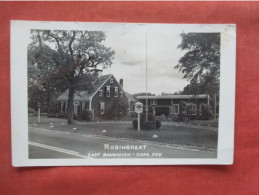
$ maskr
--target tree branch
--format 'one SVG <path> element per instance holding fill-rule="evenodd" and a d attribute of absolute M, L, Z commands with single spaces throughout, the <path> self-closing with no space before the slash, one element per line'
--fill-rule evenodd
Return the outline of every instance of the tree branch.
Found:
<path fill-rule="evenodd" d="M 59 42 L 58 38 L 51 34 L 50 30 L 48 33 L 49 36 L 53 38 L 56 42 L 58 46 L 58 49 L 63 52 Z"/>
<path fill-rule="evenodd" d="M 69 43 L 69 46 L 68 44 L 70 55 L 73 62 L 74 60 L 73 61 L 73 56 L 72 43 L 74 42 L 75 38 L 75 31 L 73 31 L 73 35 Z"/>

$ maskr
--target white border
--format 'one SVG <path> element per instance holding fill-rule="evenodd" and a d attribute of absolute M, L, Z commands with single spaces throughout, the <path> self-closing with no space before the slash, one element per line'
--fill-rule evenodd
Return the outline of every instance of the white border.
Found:
<path fill-rule="evenodd" d="M 94 23 L 72 22 L 55 22 L 21 21 L 11 21 L 11 115 L 12 137 L 12 162 L 13 166 L 54 166 L 97 165 L 159 165 L 216 164 L 233 164 L 234 136 L 234 123 L 235 101 L 235 90 L 236 48 L 236 28 L 235 24 L 147 24 L 125 23 Z M 218 137 L 218 154 L 216 159 L 189 158 L 179 159 L 170 158 L 170 159 L 105 159 L 105 161 L 102 159 L 28 159 L 28 135 L 27 88 L 27 47 L 30 29 L 35 29 L 84 30 L 117 31 L 131 31 L 138 32 L 155 31 L 159 32 L 164 31 L 175 33 L 188 32 L 221 32 L 221 39 L 220 96 L 219 132 Z"/>

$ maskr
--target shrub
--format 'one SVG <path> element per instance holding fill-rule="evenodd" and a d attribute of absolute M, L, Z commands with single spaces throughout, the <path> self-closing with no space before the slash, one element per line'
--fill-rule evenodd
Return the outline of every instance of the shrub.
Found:
<path fill-rule="evenodd" d="M 161 116 L 161 120 L 164 121 L 166 121 L 166 117 L 163 113 Z"/>
<path fill-rule="evenodd" d="M 156 129 L 162 128 L 161 127 L 161 121 L 160 120 L 156 120 Z"/>
<path fill-rule="evenodd" d="M 138 129 L 138 121 L 139 120 L 135 119 L 131 122 L 133 123 L 133 127 L 134 129 Z"/>
<path fill-rule="evenodd" d="M 184 115 L 180 114 L 178 115 L 175 114 L 171 115 L 171 117 L 172 121 L 179 122 L 183 122 L 184 120 Z"/>
<path fill-rule="evenodd" d="M 142 122 L 146 121 L 146 114 L 145 113 L 141 113 L 140 116 L 140 121 Z M 154 121 L 155 119 L 154 115 L 150 113 L 148 115 L 148 121 Z"/>
<path fill-rule="evenodd" d="M 48 114 L 54 114 L 58 113 L 57 108 L 56 106 L 52 105 L 51 105 L 48 110 Z"/>
<path fill-rule="evenodd" d="M 67 114 L 65 113 L 57 113 L 55 116 L 58 118 L 67 118 Z"/>
<path fill-rule="evenodd" d="M 144 121 L 142 125 L 141 129 L 146 130 L 154 130 L 156 128 L 155 125 L 155 121 Z"/>
<path fill-rule="evenodd" d="M 58 109 L 57 111 L 57 106 L 56 106 L 52 104 L 52 105 L 49 106 L 47 113 L 47 117 L 53 117 L 53 118 L 57 117 Z"/>
<path fill-rule="evenodd" d="M 140 128 L 144 130 L 150 130 L 159 129 L 161 126 L 161 122 L 160 120 L 156 120 L 153 114 L 149 113 L 148 116 L 148 121 L 146 121 L 146 118 L 145 113 L 142 113 L 140 116 Z M 139 120 L 135 119 L 132 121 L 133 127 L 134 129 L 138 129 L 138 121 Z"/>
<path fill-rule="evenodd" d="M 88 110 L 83 110 L 81 114 L 81 119 L 84 120 L 89 121 L 93 120 L 93 116 L 92 111 Z"/>
<path fill-rule="evenodd" d="M 130 118 L 137 118 L 138 117 L 136 112 L 130 112 Z"/>
<path fill-rule="evenodd" d="M 106 119 L 121 119 L 125 116 L 127 116 L 128 103 L 124 99 L 120 99 L 118 100 L 112 100 L 111 105 L 112 106 L 107 107 L 107 110 L 105 115 L 103 115 L 103 118 Z"/>
<path fill-rule="evenodd" d="M 201 120 L 207 120 L 213 118 L 213 112 L 211 108 L 207 105 L 205 104 L 201 104 Z"/>
<path fill-rule="evenodd" d="M 178 115 L 177 114 L 173 114 L 170 116 L 172 121 L 177 121 L 178 119 Z"/>

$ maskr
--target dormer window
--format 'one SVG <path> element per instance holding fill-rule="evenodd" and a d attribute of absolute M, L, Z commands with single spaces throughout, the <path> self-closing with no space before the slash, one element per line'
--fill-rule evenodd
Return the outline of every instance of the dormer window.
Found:
<path fill-rule="evenodd" d="M 157 105 L 157 100 L 156 99 L 152 99 L 151 101 L 150 99 L 150 105 Z"/>
<path fill-rule="evenodd" d="M 99 90 L 99 96 L 101 97 L 103 95 L 103 91 L 101 90 Z"/>
<path fill-rule="evenodd" d="M 115 87 L 114 90 L 114 97 L 118 97 L 118 87 Z"/>
<path fill-rule="evenodd" d="M 112 78 L 110 78 L 110 83 L 114 83 L 114 79 Z"/>
<path fill-rule="evenodd" d="M 110 97 L 110 86 L 106 86 L 106 97 Z"/>

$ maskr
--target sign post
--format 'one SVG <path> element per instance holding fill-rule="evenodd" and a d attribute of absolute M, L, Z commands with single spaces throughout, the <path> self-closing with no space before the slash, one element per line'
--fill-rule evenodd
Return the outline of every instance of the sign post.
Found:
<path fill-rule="evenodd" d="M 41 105 L 42 104 L 38 103 L 38 125 L 40 122 L 40 109 Z"/>
<path fill-rule="evenodd" d="M 138 115 L 138 131 L 140 131 L 140 113 L 144 112 L 143 111 L 143 104 L 140 102 L 136 102 L 135 105 L 135 111 Z"/>

